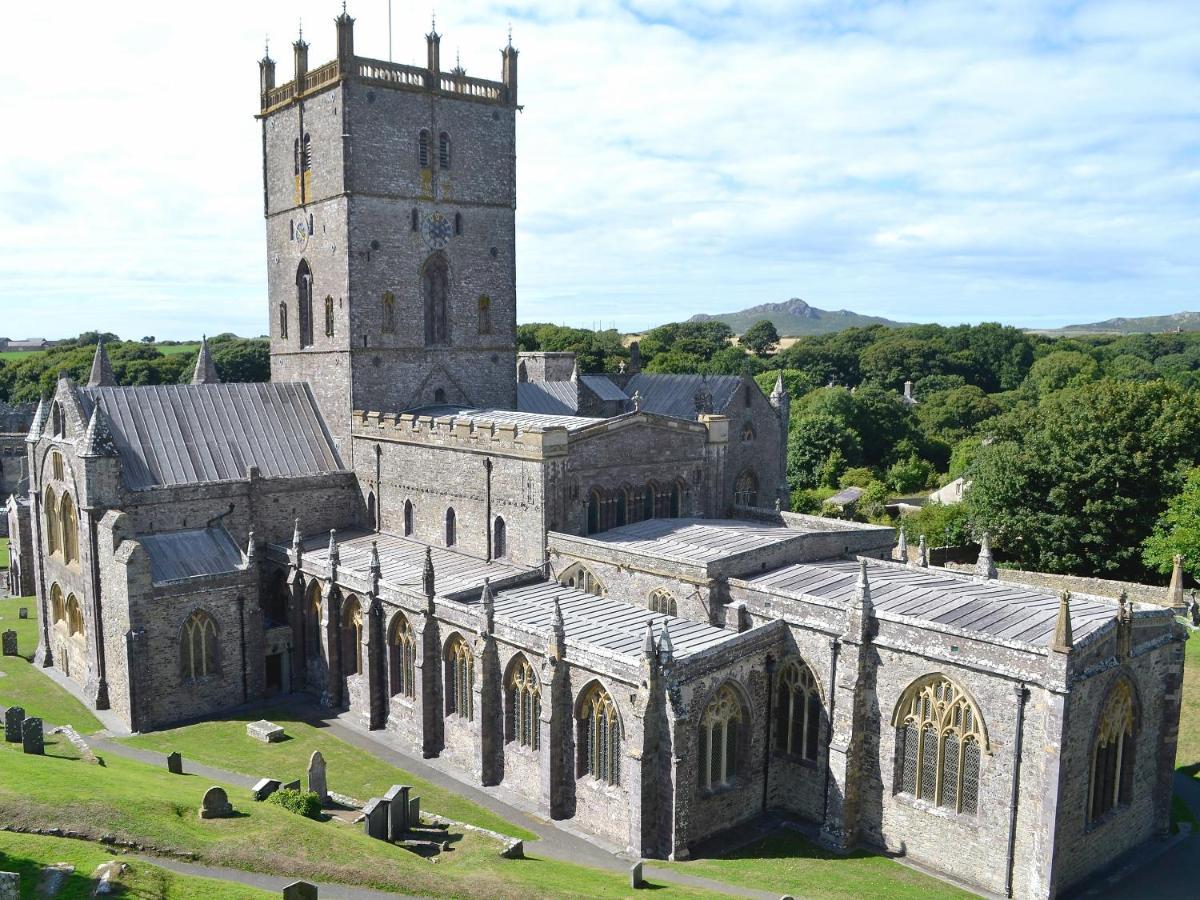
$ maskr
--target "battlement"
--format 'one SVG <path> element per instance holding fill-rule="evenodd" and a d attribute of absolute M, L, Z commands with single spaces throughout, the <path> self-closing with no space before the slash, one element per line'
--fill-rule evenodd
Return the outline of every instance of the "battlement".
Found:
<path fill-rule="evenodd" d="M 566 455 L 569 431 L 566 426 L 514 421 L 492 420 L 485 417 L 448 415 L 438 416 L 405 413 L 387 414 L 374 411 L 356 410 L 353 415 L 352 436 L 403 442 L 530 458 L 545 458 Z"/>

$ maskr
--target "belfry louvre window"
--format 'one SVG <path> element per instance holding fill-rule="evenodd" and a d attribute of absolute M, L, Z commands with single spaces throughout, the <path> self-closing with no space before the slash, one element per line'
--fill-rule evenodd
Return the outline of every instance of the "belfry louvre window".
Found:
<path fill-rule="evenodd" d="M 615 785 L 620 783 L 622 737 L 616 708 L 610 694 L 595 683 L 584 696 L 581 707 L 578 727 L 579 775 L 590 775 L 600 781 Z"/>
<path fill-rule="evenodd" d="M 389 668 L 389 684 L 391 696 L 402 696 L 412 699 L 415 692 L 415 640 L 412 628 L 406 617 L 398 613 L 390 628 L 388 640 Z"/>
<path fill-rule="evenodd" d="M 738 768 L 738 738 L 743 716 L 741 706 L 736 693 L 730 685 L 723 685 L 703 712 L 700 724 L 699 740 L 700 786 L 707 791 L 733 784 Z"/>
<path fill-rule="evenodd" d="M 419 164 L 421 168 L 426 168 L 430 167 L 430 161 L 429 132 L 426 130 L 421 130 L 419 134 L 418 145 L 418 150 Z"/>
<path fill-rule="evenodd" d="M 810 668 L 802 662 L 792 661 L 781 669 L 779 677 L 776 719 L 776 743 L 777 749 L 813 762 L 817 761 L 821 719 L 822 705 L 817 683 Z"/>
<path fill-rule="evenodd" d="M 182 677 L 191 680 L 217 674 L 217 632 L 215 623 L 209 615 L 200 609 L 191 614 L 184 624 L 181 640 L 180 659 Z"/>
<path fill-rule="evenodd" d="M 469 721 L 473 720 L 473 684 L 474 678 L 473 655 L 465 640 L 461 636 L 456 636 L 447 644 L 446 661 L 446 695 L 447 713 L 461 716 Z"/>
<path fill-rule="evenodd" d="M 445 170 L 451 168 L 451 144 L 449 136 L 446 132 L 439 133 L 439 143 L 438 147 L 439 159 L 439 168 Z"/>
<path fill-rule="evenodd" d="M 513 666 L 508 685 L 508 739 L 535 751 L 540 748 L 540 683 L 530 664 L 524 657 L 520 657 Z"/>
<path fill-rule="evenodd" d="M 334 302 L 332 297 L 327 295 L 325 299 L 325 335 L 332 337 L 334 334 Z"/>
<path fill-rule="evenodd" d="M 1132 690 L 1128 681 L 1122 677 L 1114 686 L 1102 712 L 1092 750 L 1089 795 L 1089 819 L 1095 822 L 1115 808 L 1129 803 L 1132 795 L 1135 753 L 1136 719 Z"/>
<path fill-rule="evenodd" d="M 909 794 L 959 813 L 977 814 L 982 753 L 987 750 L 986 726 L 974 702 L 964 690 L 944 675 L 925 676 L 909 686 L 898 705 L 893 724 L 896 728 L 897 754 L 895 792 Z"/>

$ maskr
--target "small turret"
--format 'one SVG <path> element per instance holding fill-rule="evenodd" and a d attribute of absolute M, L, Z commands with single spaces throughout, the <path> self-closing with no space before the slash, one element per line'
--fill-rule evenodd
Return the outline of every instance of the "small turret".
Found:
<path fill-rule="evenodd" d="M 779 370 L 775 384 L 769 396 L 769 401 L 772 407 L 778 411 L 781 407 L 785 399 L 788 396 L 782 379 L 782 370 Z"/>
<path fill-rule="evenodd" d="M 995 580 L 998 576 L 990 544 L 990 535 L 985 531 L 981 539 L 981 547 L 975 569 L 975 576 L 988 580 Z"/>
<path fill-rule="evenodd" d="M 30 430 L 26 438 L 27 442 L 32 443 L 36 442 L 42 438 L 49 412 L 48 411 L 49 405 L 44 397 L 40 398 L 32 420 Z"/>
<path fill-rule="evenodd" d="M 107 387 L 116 386 L 115 376 L 102 339 L 97 344 L 93 360 L 89 379 L 86 387 Z"/>
<path fill-rule="evenodd" d="M 559 660 L 563 658 L 565 653 L 565 625 L 557 594 L 553 599 L 551 623 L 551 631 L 548 643 L 547 654 L 552 660 Z"/>
<path fill-rule="evenodd" d="M 301 550 L 302 540 L 302 534 L 300 526 L 300 520 L 297 516 L 294 521 L 294 530 L 292 540 L 292 550 L 297 551 Z"/>
<path fill-rule="evenodd" d="M 1168 593 L 1168 603 L 1171 608 L 1178 611 L 1186 610 L 1187 605 L 1184 591 L 1183 558 L 1182 554 L 1175 554 L 1173 558 L 1173 568 Z"/>
<path fill-rule="evenodd" d="M 301 22 L 297 41 L 293 42 L 295 79 L 297 86 L 297 96 L 302 92 L 303 80 L 308 71 L 308 54 L 309 44 L 303 40 L 302 22 Z"/>
<path fill-rule="evenodd" d="M 344 74 L 349 74 L 353 71 L 354 55 L 353 28 L 355 20 L 347 14 L 345 3 L 343 3 L 342 13 L 335 19 L 337 38 L 337 59 L 339 66 L 339 71 Z"/>
<path fill-rule="evenodd" d="M 509 106 L 518 106 L 518 51 L 512 46 L 512 33 L 510 27 L 508 35 L 508 41 L 506 46 L 502 51 L 502 82 L 505 88 L 506 100 Z"/>
<path fill-rule="evenodd" d="M 1054 640 L 1052 648 L 1055 652 L 1064 653 L 1069 653 L 1073 646 L 1073 637 L 1070 608 L 1071 592 L 1064 590 L 1060 595 L 1060 605 L 1056 625 Z"/>
<path fill-rule="evenodd" d="M 207 344 L 206 336 L 204 336 L 200 346 L 192 379 L 192 385 L 211 384 L 219 384 L 220 380 Z"/>
<path fill-rule="evenodd" d="M 909 559 L 906 534 L 902 527 L 900 528 L 899 535 L 896 547 L 893 553 L 893 558 L 902 563 L 907 563 Z"/>
<path fill-rule="evenodd" d="M 381 578 L 381 563 L 378 548 L 378 542 L 373 540 L 371 545 L 371 549 L 369 561 L 369 576 L 371 584 L 371 593 L 378 596 L 379 585 Z"/>
<path fill-rule="evenodd" d="M 107 417 L 98 404 L 93 407 L 92 413 L 79 452 L 80 458 L 116 457 L 117 452 Z"/>
<path fill-rule="evenodd" d="M 647 619 L 646 624 L 646 628 L 643 641 L 642 650 L 644 656 L 650 658 L 655 658 L 656 654 L 655 641 L 653 633 L 653 619 Z"/>
<path fill-rule="evenodd" d="M 667 666 L 673 661 L 673 641 L 670 635 L 669 628 L 669 619 L 664 619 L 662 625 L 658 641 L 658 652 L 660 665 Z"/>
<path fill-rule="evenodd" d="M 436 30 L 436 18 L 431 22 L 431 32 L 426 35 L 427 41 L 427 65 L 429 82 L 427 88 L 434 91 L 440 87 L 440 36 Z"/>
<path fill-rule="evenodd" d="M 276 87 L 276 64 L 269 54 L 269 41 L 265 46 L 263 58 L 259 61 L 260 75 L 260 93 L 262 97 L 262 107 L 266 108 L 266 95 Z"/>
<path fill-rule="evenodd" d="M 860 568 L 853 595 L 850 599 L 848 611 L 847 638 L 860 642 L 868 641 L 873 634 L 874 616 L 874 608 L 868 576 L 867 559 L 860 559 Z"/>
<path fill-rule="evenodd" d="M 424 594 L 431 605 L 436 592 L 435 581 L 435 573 L 432 558 L 431 548 L 427 546 L 425 556 L 422 581 Z"/>
<path fill-rule="evenodd" d="M 251 568 L 254 564 L 256 556 L 256 544 L 255 533 L 252 528 L 248 533 L 246 556 L 246 569 Z"/>

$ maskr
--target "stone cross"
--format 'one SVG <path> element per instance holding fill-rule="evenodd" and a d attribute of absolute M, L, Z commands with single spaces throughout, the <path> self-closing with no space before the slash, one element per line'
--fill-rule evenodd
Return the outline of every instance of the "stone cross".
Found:
<path fill-rule="evenodd" d="M 363 809 L 365 833 L 370 837 L 382 840 L 388 840 L 388 801 L 381 798 L 372 798 Z"/>
<path fill-rule="evenodd" d="M 5 741 L 12 743 L 20 743 L 22 740 L 22 728 L 25 717 L 25 712 L 23 708 L 18 706 L 8 707 L 5 713 Z"/>
<path fill-rule="evenodd" d="M 307 882 L 302 881 L 298 881 L 284 887 L 282 895 L 283 900 L 318 900 L 318 890 L 317 886 Z"/>
<path fill-rule="evenodd" d="M 26 717 L 22 726 L 22 740 L 23 752 L 27 754 L 44 755 L 44 735 L 42 719 L 37 717 Z"/>
<path fill-rule="evenodd" d="M 167 756 L 166 760 L 168 771 L 172 774 L 183 775 L 183 766 L 182 757 L 179 752 L 173 752 Z"/>
<path fill-rule="evenodd" d="M 317 794 L 319 800 L 323 805 L 329 802 L 326 777 L 326 763 L 319 750 L 315 750 L 311 755 L 307 773 L 308 791 Z"/>
<path fill-rule="evenodd" d="M 18 656 L 18 650 L 17 634 L 15 630 L 8 630 L 3 632 L 1 644 L 2 648 L 2 656 Z"/>
<path fill-rule="evenodd" d="M 232 806 L 229 802 L 226 791 L 222 787 L 214 786 L 208 789 L 204 795 L 199 813 L 200 819 L 227 818 L 232 817 L 234 812 Z"/>

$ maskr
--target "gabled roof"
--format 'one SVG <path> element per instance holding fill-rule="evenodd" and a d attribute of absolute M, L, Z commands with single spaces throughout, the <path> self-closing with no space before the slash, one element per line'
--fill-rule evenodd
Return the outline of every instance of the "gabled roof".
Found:
<path fill-rule="evenodd" d="M 146 551 L 150 561 L 152 580 L 157 584 L 174 582 L 190 578 L 230 573 L 239 570 L 243 563 L 243 555 L 223 527 L 213 527 L 140 535 L 137 539 Z"/>
<path fill-rule="evenodd" d="M 672 374 L 638 373 L 631 378 L 625 387 L 625 393 L 632 398 L 635 392 L 640 393 L 642 400 L 641 409 L 647 412 L 687 419 L 697 418 L 696 395 L 704 388 L 712 395 L 712 412 L 719 414 L 724 414 L 742 382 L 741 377 L 734 375 L 711 375 L 706 378 L 698 374 Z"/>
<path fill-rule="evenodd" d="M 569 381 L 554 381 L 550 382 L 538 382 L 518 383 L 517 387 L 518 409 L 523 412 L 542 414 L 574 416 L 578 410 L 578 396 L 576 383 Z"/>
<path fill-rule="evenodd" d="M 81 388 L 78 392 L 86 416 L 98 404 L 105 413 L 121 463 L 124 482 L 132 490 L 246 478 L 248 466 L 256 466 L 263 477 L 313 475 L 344 470 L 306 383 L 255 383 Z"/>

